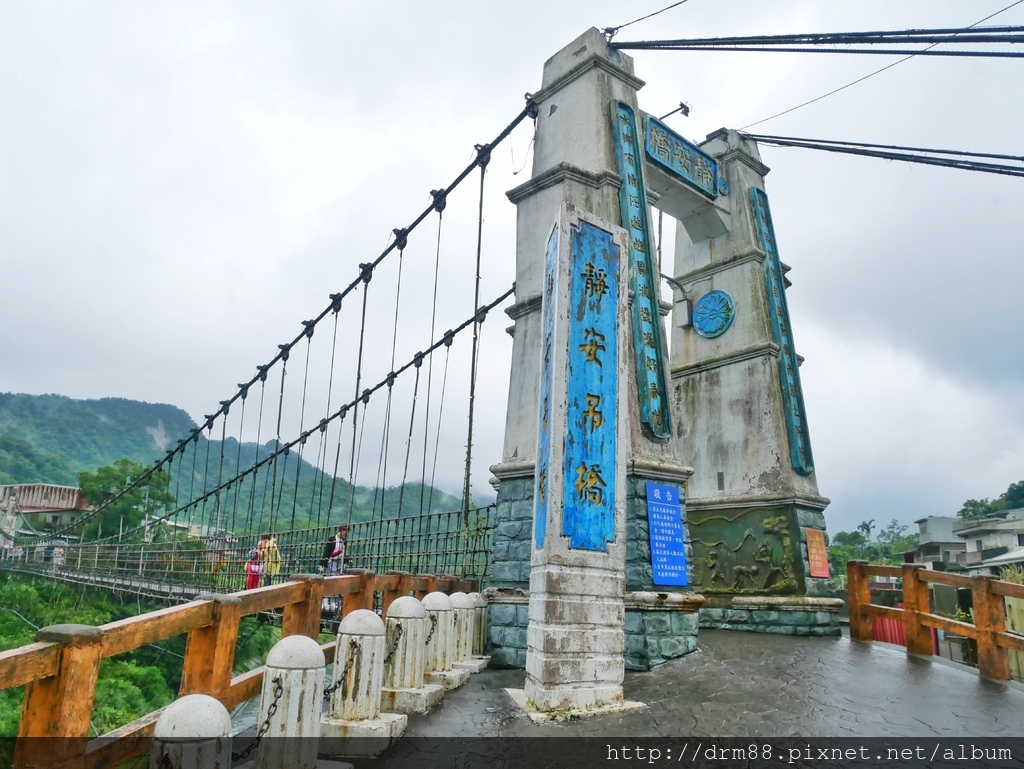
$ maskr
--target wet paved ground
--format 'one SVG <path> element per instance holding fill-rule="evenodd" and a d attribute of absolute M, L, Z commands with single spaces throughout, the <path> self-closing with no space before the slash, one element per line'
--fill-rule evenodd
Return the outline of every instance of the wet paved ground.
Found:
<path fill-rule="evenodd" d="M 522 688 L 525 674 L 522 670 L 488 670 L 474 676 L 462 689 L 447 693 L 442 703 L 425 716 L 411 716 L 406 737 L 766 737 L 984 737 L 1024 737 L 1024 685 L 986 680 L 970 669 L 931 659 L 910 656 L 901 647 L 853 642 L 846 638 L 804 638 L 701 629 L 698 652 L 645 673 L 626 673 L 625 698 L 646 703 L 647 708 L 560 723 L 535 724 L 510 701 L 503 688 Z"/>

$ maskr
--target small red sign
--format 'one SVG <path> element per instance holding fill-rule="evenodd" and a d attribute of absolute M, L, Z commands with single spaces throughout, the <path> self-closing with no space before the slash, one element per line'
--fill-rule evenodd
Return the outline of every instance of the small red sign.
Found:
<path fill-rule="evenodd" d="M 811 577 L 830 578 L 830 573 L 828 555 L 823 531 L 818 529 L 805 528 L 809 564 Z"/>

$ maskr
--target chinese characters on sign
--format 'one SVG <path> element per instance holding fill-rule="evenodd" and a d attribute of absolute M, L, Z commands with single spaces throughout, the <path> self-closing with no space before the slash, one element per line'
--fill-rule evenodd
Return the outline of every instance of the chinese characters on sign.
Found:
<path fill-rule="evenodd" d="M 611 234 L 584 221 L 570 230 L 572 272 L 569 276 L 568 355 L 566 370 L 566 398 L 563 479 L 563 510 L 562 533 L 569 537 L 571 548 L 604 551 L 615 535 L 615 493 L 618 365 L 617 332 L 621 282 L 619 272 L 619 250 Z"/>
<path fill-rule="evenodd" d="M 677 487 L 647 481 L 646 489 L 649 531 L 653 581 L 654 585 L 675 586 L 688 586 L 684 531 L 682 523 L 680 491 Z"/>
<path fill-rule="evenodd" d="M 667 410 L 666 383 L 661 338 L 662 332 L 658 301 L 659 295 L 658 272 L 655 268 L 650 236 L 649 209 L 642 168 L 642 159 L 637 153 L 637 131 L 635 113 L 629 105 L 619 101 L 613 111 L 617 167 L 624 180 L 620 190 L 620 211 L 622 224 L 628 233 L 630 286 L 634 293 L 632 305 L 632 323 L 637 366 L 637 380 L 642 420 L 656 438 L 667 438 L 672 434 Z"/>
<path fill-rule="evenodd" d="M 809 475 L 814 468 L 806 422 L 802 391 L 785 294 L 782 269 L 778 253 L 767 196 L 763 191 L 755 187 L 750 187 L 750 196 L 754 217 L 754 224 L 760 247 L 765 253 L 764 273 L 769 309 L 769 315 L 774 338 L 780 349 L 778 361 L 782 403 L 785 414 L 792 466 L 796 472 L 802 475 Z"/>
<path fill-rule="evenodd" d="M 676 133 L 654 117 L 648 116 L 646 120 L 646 151 L 647 157 L 686 183 L 712 198 L 716 198 L 719 193 L 727 194 L 728 190 L 724 179 L 719 179 L 717 161 Z"/>
<path fill-rule="evenodd" d="M 830 573 L 828 555 L 825 543 L 824 533 L 821 529 L 805 528 L 808 558 L 810 567 L 810 577 L 830 578 Z"/>

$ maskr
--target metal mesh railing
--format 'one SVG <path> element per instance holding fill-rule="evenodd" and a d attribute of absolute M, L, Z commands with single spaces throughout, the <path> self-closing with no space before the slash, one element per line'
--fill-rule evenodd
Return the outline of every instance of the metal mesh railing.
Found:
<path fill-rule="evenodd" d="M 272 546 L 261 546 L 261 534 L 204 538 L 181 538 L 163 542 L 78 544 L 64 546 L 42 545 L 26 549 L 21 558 L 0 560 L 0 566 L 65 579 L 81 576 L 84 582 L 156 593 L 162 585 L 221 592 L 228 592 L 280 582 L 290 574 L 313 573 L 327 569 L 327 543 L 337 532 L 337 526 L 274 533 Z M 488 569 L 494 523 L 494 507 L 349 524 L 343 569 L 360 568 L 379 573 L 398 570 L 414 573 L 453 574 L 462 578 L 484 580 Z M 253 578 L 248 565 L 257 552 L 262 556 L 259 573 Z"/>

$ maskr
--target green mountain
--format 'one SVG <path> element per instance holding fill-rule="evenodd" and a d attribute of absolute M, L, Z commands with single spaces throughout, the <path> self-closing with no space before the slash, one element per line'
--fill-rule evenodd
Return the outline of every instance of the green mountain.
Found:
<path fill-rule="evenodd" d="M 420 483 L 382 489 L 352 485 L 317 468 L 318 439 L 311 436 L 301 454 L 296 448 L 216 491 L 273 452 L 274 441 L 265 444 L 211 441 L 201 434 L 170 464 L 168 490 L 174 497 L 175 519 L 245 533 L 273 528 L 278 531 L 351 521 L 355 523 L 376 519 L 415 516 L 423 512 L 447 512 L 461 509 L 461 499 Z M 124 457 L 145 464 L 152 464 L 194 429 L 196 423 L 182 410 L 174 406 L 119 399 L 77 400 L 62 396 L 0 393 L 0 483 L 52 483 L 76 485 L 78 472 L 93 471 Z M 159 515 L 168 512 L 162 509 L 146 511 Z"/>
<path fill-rule="evenodd" d="M 9 483 L 41 482 L 74 484 L 77 472 L 94 469 L 124 457 L 150 464 L 196 425 L 182 409 L 166 404 L 152 404 L 118 398 L 78 400 L 59 395 L 36 395 L 0 393 L 0 482 Z"/>

